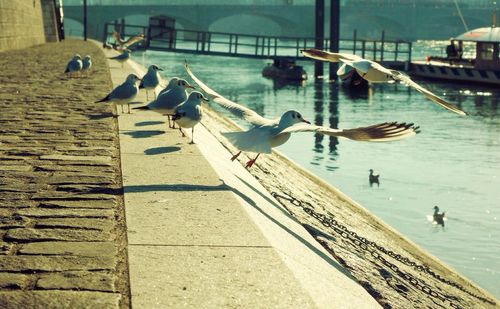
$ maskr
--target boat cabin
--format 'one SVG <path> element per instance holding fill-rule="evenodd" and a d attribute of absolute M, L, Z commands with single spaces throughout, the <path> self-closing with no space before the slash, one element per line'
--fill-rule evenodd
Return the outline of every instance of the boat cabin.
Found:
<path fill-rule="evenodd" d="M 476 57 L 474 63 L 474 69 L 491 70 L 500 70 L 499 48 L 500 38 L 500 27 L 485 27 L 468 31 L 454 38 L 454 40 L 458 41 L 460 46 L 461 42 L 476 42 Z"/>

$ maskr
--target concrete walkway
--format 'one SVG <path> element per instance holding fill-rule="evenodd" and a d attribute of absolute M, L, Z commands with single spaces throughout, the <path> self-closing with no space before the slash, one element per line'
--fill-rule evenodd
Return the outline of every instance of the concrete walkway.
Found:
<path fill-rule="evenodd" d="M 181 137 L 179 131 L 168 129 L 163 116 L 152 112 L 134 111 L 119 116 L 121 154 L 129 248 L 129 265 L 132 307 L 139 308 L 208 307 L 251 307 L 304 308 L 312 307 L 331 308 L 379 308 L 378 303 L 286 212 L 240 164 L 229 161 L 230 154 L 202 125 L 195 128 L 195 145 L 188 144 L 190 137 Z M 130 61 L 122 71 L 118 63 L 110 61 L 112 79 L 115 85 L 122 83 L 128 73 L 137 72 L 142 76 L 145 69 Z M 145 102 L 145 94 L 141 93 L 137 100 Z"/>

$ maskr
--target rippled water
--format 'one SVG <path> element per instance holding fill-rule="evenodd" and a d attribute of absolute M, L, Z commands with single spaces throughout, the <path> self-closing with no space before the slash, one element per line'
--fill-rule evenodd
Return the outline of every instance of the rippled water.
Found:
<path fill-rule="evenodd" d="M 422 95 L 402 85 L 391 84 L 374 86 L 361 93 L 351 92 L 336 84 L 307 82 L 303 84 L 290 85 L 263 78 L 260 73 L 267 61 L 247 59 L 189 55 L 148 51 L 144 53 L 135 53 L 134 59 L 146 66 L 154 63 L 165 69 L 163 77 L 186 76 L 181 64 L 186 58 L 196 75 L 221 94 L 235 101 L 244 103 L 266 117 L 276 117 L 290 109 L 298 110 L 308 119 L 319 125 L 347 128 L 389 121 L 414 122 L 421 127 L 422 133 L 413 138 L 390 143 L 366 143 L 343 140 L 307 133 L 294 134 L 290 141 L 278 149 L 296 162 L 337 187 L 396 229 L 458 271 L 500 297 L 500 112 L 498 107 L 500 92 L 494 88 L 480 88 L 476 86 L 422 82 L 426 87 L 456 103 L 471 116 L 460 117 L 424 99 Z M 432 211 L 433 205 L 438 205 L 448 216 L 445 228 L 433 226 L 426 218 Z M 379 187 L 369 187 L 368 172 L 370 168 L 381 174 Z M 309 74 L 314 73 L 311 61 L 301 63 Z M 419 54 L 425 55 L 427 51 L 422 49 Z"/>

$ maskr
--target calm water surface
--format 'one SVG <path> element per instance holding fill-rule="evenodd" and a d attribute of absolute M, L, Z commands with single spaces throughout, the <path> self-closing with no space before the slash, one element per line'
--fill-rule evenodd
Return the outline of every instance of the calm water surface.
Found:
<path fill-rule="evenodd" d="M 471 116 L 460 117 L 426 100 L 417 92 L 397 84 L 377 85 L 361 93 L 353 93 L 336 84 L 307 82 L 303 85 L 286 85 L 261 77 L 261 71 L 268 61 L 233 58 L 202 56 L 148 51 L 144 53 L 135 53 L 134 59 L 146 66 L 154 63 L 165 69 L 163 77 L 181 76 L 187 78 L 181 63 L 186 59 L 197 76 L 221 94 L 235 101 L 243 103 L 266 117 L 278 117 L 285 111 L 292 109 L 300 111 L 305 118 L 319 125 L 346 128 L 368 125 L 386 121 L 414 122 L 420 126 L 422 133 L 413 138 L 391 143 L 365 143 L 305 133 L 294 134 L 289 141 L 278 149 L 296 162 L 343 191 L 377 216 L 458 271 L 479 284 L 500 298 L 500 107 L 500 90 L 467 85 L 422 82 L 426 87 L 456 103 Z M 432 225 L 426 218 L 435 204 L 447 213 L 448 220 L 444 229 Z M 368 172 L 370 168 L 381 174 L 379 187 L 369 187 Z M 309 74 L 314 73 L 311 61 L 301 63 Z"/>

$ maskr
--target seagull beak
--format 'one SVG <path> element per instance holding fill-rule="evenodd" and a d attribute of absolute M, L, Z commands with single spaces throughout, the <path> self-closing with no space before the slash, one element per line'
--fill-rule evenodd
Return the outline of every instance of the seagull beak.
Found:
<path fill-rule="evenodd" d="M 209 99 L 204 96 L 202 98 L 203 101 L 208 102 L 209 102 Z"/>
<path fill-rule="evenodd" d="M 157 68 L 157 70 L 161 71 L 165 71 L 163 69 L 159 68 Z"/>
<path fill-rule="evenodd" d="M 185 86 L 187 87 L 185 88 L 196 89 L 195 87 L 189 84 Z"/>
<path fill-rule="evenodd" d="M 303 122 L 308 123 L 306 124 L 311 124 L 311 122 L 304 119 L 303 118 Z"/>

